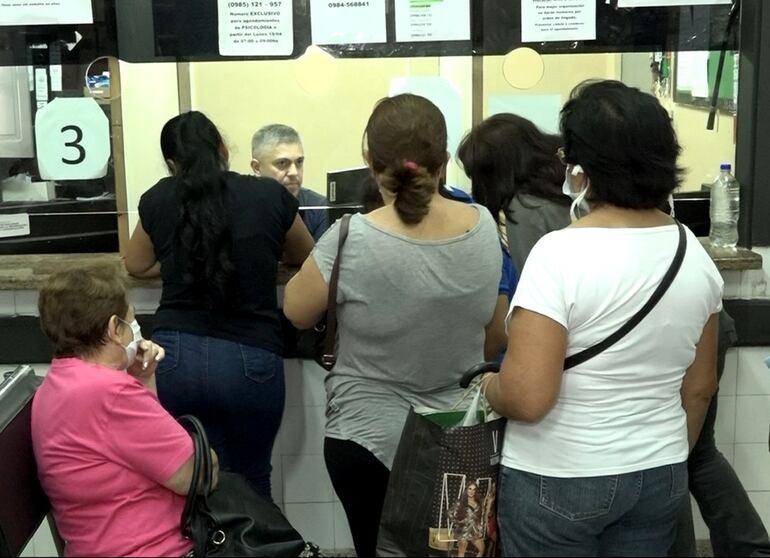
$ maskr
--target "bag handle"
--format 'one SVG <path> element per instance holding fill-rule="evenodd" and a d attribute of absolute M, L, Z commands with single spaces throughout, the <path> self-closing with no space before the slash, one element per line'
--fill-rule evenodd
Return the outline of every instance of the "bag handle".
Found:
<path fill-rule="evenodd" d="M 566 358 L 564 362 L 563 371 L 567 370 L 585 362 L 604 351 L 616 343 L 637 326 L 643 319 L 656 305 L 667 291 L 677 274 L 683 261 L 687 245 L 687 240 L 684 228 L 679 221 L 676 221 L 679 234 L 679 243 L 672 263 L 657 288 L 642 308 L 614 333 L 601 342 Z"/>
<path fill-rule="evenodd" d="M 202 423 L 194 415 L 183 415 L 178 418 L 178 422 L 190 432 L 194 448 L 194 455 L 193 472 L 190 487 L 186 496 L 181 519 L 181 529 L 183 534 L 191 536 L 192 526 L 196 512 L 196 501 L 199 497 L 207 506 L 208 495 L 211 491 L 213 472 L 213 468 L 209 443 Z M 198 490 L 200 486 L 202 490 Z"/>
<path fill-rule="evenodd" d="M 331 368 L 336 362 L 335 346 L 336 342 L 337 318 L 337 291 L 342 249 L 348 236 L 351 214 L 346 214 L 341 217 L 337 252 L 330 277 L 328 292 L 326 323 L 326 333 L 324 339 L 322 361 L 324 366 Z"/>

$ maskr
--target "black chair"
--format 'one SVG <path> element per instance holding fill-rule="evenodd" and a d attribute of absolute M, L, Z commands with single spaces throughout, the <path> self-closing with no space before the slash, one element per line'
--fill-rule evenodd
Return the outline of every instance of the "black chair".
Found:
<path fill-rule="evenodd" d="M 0 457 L 0 556 L 17 556 L 22 552 L 44 520 L 48 518 L 59 556 L 63 555 L 63 542 L 59 536 L 52 517 L 50 504 L 38 481 L 36 464 L 33 451 L 31 435 L 31 417 L 32 397 L 43 379 L 35 375 L 31 367 L 23 365 L 3 375 L 0 385 Z"/>

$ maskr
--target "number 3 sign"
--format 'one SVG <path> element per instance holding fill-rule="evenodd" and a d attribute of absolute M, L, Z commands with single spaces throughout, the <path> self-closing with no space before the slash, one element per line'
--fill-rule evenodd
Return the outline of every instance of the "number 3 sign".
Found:
<path fill-rule="evenodd" d="M 105 176 L 111 151 L 108 119 L 103 111 L 93 98 L 57 98 L 37 112 L 35 119 L 35 132 L 38 166 L 42 178 L 46 180 L 69 180 L 101 178 Z"/>

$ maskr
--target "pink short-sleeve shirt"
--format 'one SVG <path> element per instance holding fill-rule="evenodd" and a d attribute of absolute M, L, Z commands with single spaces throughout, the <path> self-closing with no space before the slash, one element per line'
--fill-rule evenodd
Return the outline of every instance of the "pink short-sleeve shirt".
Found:
<path fill-rule="evenodd" d="M 191 549 L 191 542 L 180 534 L 180 521 L 185 499 L 162 485 L 193 455 L 191 437 L 160 404 L 156 396 L 129 374 L 74 358 L 56 358 L 34 398 L 32 410 L 32 438 L 41 483 L 51 502 L 58 529 L 66 544 L 65 555 L 138 556 L 182 556 Z"/>

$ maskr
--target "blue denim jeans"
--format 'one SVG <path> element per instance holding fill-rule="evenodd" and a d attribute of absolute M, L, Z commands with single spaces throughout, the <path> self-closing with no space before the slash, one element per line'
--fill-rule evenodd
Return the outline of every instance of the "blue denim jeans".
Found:
<path fill-rule="evenodd" d="M 203 422 L 211 446 L 217 454 L 221 469 L 240 473 L 248 479 L 257 492 L 271 499 L 271 457 L 273 445 L 281 422 L 285 400 L 285 383 L 282 357 L 267 350 L 217 338 L 201 336 L 168 330 L 158 330 L 153 335 L 153 341 L 166 349 L 166 358 L 159 363 L 156 375 L 159 399 L 164 407 L 174 416 L 193 414 Z"/>
<path fill-rule="evenodd" d="M 676 518 L 681 508 L 683 498 L 688 494 L 687 467 L 686 462 L 626 474 L 583 478 L 559 478 L 543 476 L 503 467 L 500 472 L 498 514 L 503 556 L 666 556 L 674 538 Z"/>

